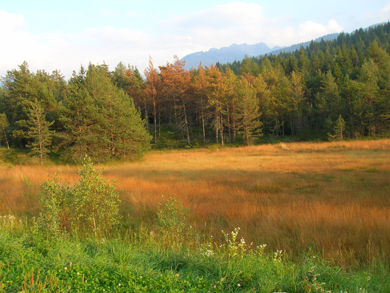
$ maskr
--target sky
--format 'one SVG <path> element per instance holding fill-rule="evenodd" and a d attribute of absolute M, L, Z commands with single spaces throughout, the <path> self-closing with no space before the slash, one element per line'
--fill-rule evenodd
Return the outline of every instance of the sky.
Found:
<path fill-rule="evenodd" d="M 234 43 L 256 44 L 262 42 L 270 47 L 279 46 L 286 46 L 308 41 L 327 34 L 343 31 L 349 33 L 355 30 L 390 20 L 390 0 L 272 0 L 260 0 L 235 2 L 220 0 L 204 0 L 188 1 L 166 0 L 153 1 L 145 0 L 69 0 L 65 1 L 41 0 L 0 0 L 0 76 L 5 76 L 8 70 L 16 69 L 26 60 L 31 71 L 42 69 L 48 72 L 58 69 L 68 80 L 74 70 L 78 72 L 81 66 L 88 66 L 89 62 L 96 64 L 106 63 L 112 71 L 119 62 L 136 67 L 142 72 L 146 67 L 151 55 L 156 67 L 173 61 L 174 54 L 181 58 L 191 53 L 229 46 Z"/>

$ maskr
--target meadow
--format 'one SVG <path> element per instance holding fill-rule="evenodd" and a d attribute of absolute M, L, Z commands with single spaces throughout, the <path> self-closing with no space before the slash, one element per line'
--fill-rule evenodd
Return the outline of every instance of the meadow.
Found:
<path fill-rule="evenodd" d="M 241 228 L 240 234 L 249 242 L 266 243 L 270 249 L 296 250 L 310 246 L 316 248 L 327 257 L 335 260 L 340 264 L 365 263 L 378 256 L 390 259 L 390 140 L 316 143 L 287 143 L 237 148 L 164 151 L 154 151 L 148 154 L 143 161 L 102 166 L 104 178 L 117 182 L 117 188 L 126 207 L 124 220 L 130 229 L 136 229 L 142 226 L 152 229 L 157 205 L 163 198 L 174 197 L 190 211 L 189 224 L 204 235 L 213 235 L 218 241 L 223 239 L 222 230 Z M 46 166 L 1 164 L 0 169 L 0 214 L 27 215 L 36 215 L 40 207 L 36 196 L 40 184 L 55 172 L 67 182 L 76 182 L 78 167 L 60 165 Z"/>
<path fill-rule="evenodd" d="M 220 230 L 231 231 L 239 227 L 239 237 L 254 245 L 266 244 L 265 253 L 282 250 L 291 262 L 297 261 L 310 252 L 333 265 L 351 271 L 369 267 L 376 263 L 388 267 L 390 257 L 390 139 L 368 141 L 283 143 L 246 147 L 162 151 L 151 151 L 142 161 L 102 165 L 104 178 L 115 182 L 122 202 L 122 232 L 128 235 L 152 235 L 156 230 L 156 213 L 159 203 L 172 197 L 188 210 L 187 223 L 200 235 L 204 243 L 211 243 L 212 247 L 218 247 L 226 241 L 225 236 Z M 77 166 L 65 165 L 51 165 L 43 166 L 29 165 L 27 159 L 2 149 L 3 162 L 0 166 L 0 214 L 11 214 L 19 218 L 37 216 L 40 209 L 38 198 L 40 184 L 56 172 L 60 178 L 71 183 L 77 182 Z M 297 290 L 296 292 L 318 292 Z"/>

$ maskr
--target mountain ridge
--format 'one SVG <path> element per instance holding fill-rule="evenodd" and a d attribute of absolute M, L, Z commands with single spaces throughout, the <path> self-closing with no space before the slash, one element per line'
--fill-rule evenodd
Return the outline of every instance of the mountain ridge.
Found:
<path fill-rule="evenodd" d="M 270 49 L 265 43 L 260 43 L 252 45 L 245 44 L 238 44 L 234 43 L 227 47 L 223 47 L 219 49 L 215 48 L 212 48 L 207 51 L 203 51 L 192 53 L 187 55 L 180 60 L 186 61 L 185 69 L 196 68 L 201 61 L 203 66 L 210 66 L 211 64 L 232 62 L 235 60 L 240 60 L 244 59 L 246 55 L 251 57 L 269 53 L 273 51 L 281 49 L 282 48 L 277 46 Z"/>
<path fill-rule="evenodd" d="M 328 34 L 312 40 L 285 47 L 277 47 L 270 48 L 263 42 L 251 45 L 245 43 L 239 44 L 234 43 L 228 47 L 216 48 L 212 48 L 207 51 L 201 51 L 189 54 L 180 59 L 187 62 L 186 63 L 184 68 L 188 70 L 192 68 L 197 68 L 201 61 L 203 66 L 219 63 L 222 64 L 231 63 L 235 61 L 240 61 L 244 59 L 246 55 L 250 57 L 256 57 L 268 54 L 269 55 L 277 55 L 281 53 L 290 53 L 300 49 L 301 46 L 305 48 L 309 46 L 311 42 L 316 42 L 327 41 L 337 39 L 338 36 L 344 32 L 340 33 L 336 33 Z M 368 30 L 382 24 L 387 22 L 375 24 L 363 29 Z M 358 28 L 351 33 L 358 31 Z"/>

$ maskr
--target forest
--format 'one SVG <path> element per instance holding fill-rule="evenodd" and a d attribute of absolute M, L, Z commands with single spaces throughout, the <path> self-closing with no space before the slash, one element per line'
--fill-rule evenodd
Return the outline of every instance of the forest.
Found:
<path fill-rule="evenodd" d="M 184 147 L 189 147 L 208 144 L 225 144 L 247 145 L 258 144 L 263 135 L 271 140 L 286 138 L 293 141 L 312 140 L 338 140 L 388 137 L 390 130 L 390 22 L 364 30 L 360 29 L 351 34 L 343 33 L 332 41 L 311 42 L 309 46 L 291 53 L 250 58 L 228 64 L 219 64 L 188 70 L 184 69 L 184 62 L 175 56 L 173 61 L 157 68 L 151 58 L 143 74 L 134 66 L 119 63 L 112 72 L 107 64 L 83 66 L 68 81 L 58 70 L 51 73 L 41 70 L 31 72 L 26 61 L 1 78 L 0 99 L 0 144 L 10 147 L 27 148 L 42 161 L 47 155 L 56 153 L 65 160 L 80 161 L 86 152 L 94 159 L 107 160 L 114 158 L 138 158 L 152 146 L 163 146 L 164 134 L 168 133 Z"/>

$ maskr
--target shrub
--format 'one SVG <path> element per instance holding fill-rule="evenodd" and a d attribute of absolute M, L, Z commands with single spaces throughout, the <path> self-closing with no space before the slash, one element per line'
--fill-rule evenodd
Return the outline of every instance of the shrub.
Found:
<path fill-rule="evenodd" d="M 115 191 L 115 186 L 111 184 L 106 180 L 102 178 L 102 171 L 94 168 L 90 157 L 85 157 L 79 174 L 80 176 L 79 183 L 70 188 L 69 183 L 62 183 L 57 176 L 43 183 L 41 187 L 40 199 L 43 207 L 43 211 L 40 216 L 40 226 L 45 228 L 49 233 L 56 234 L 60 232 L 68 231 L 81 236 L 93 235 L 99 237 L 107 235 L 119 222 L 119 195 Z"/>
<path fill-rule="evenodd" d="M 182 206 L 176 199 L 171 197 L 167 200 L 163 200 L 162 202 L 158 204 L 157 211 L 157 224 L 159 232 L 160 232 L 165 240 L 180 243 L 188 236 L 190 231 L 187 224 L 186 219 L 189 215 L 189 211 Z"/>

